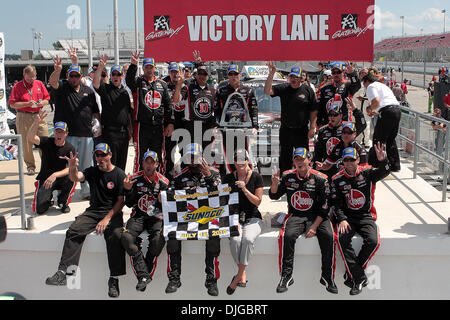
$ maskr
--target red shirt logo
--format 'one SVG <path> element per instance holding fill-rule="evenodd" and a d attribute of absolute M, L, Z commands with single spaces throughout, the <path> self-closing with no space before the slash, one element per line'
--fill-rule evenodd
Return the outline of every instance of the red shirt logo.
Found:
<path fill-rule="evenodd" d="M 311 198 L 307 192 L 301 191 L 296 191 L 291 197 L 291 204 L 296 210 L 305 211 L 309 210 L 312 206 L 313 204 L 313 199 Z"/>
<path fill-rule="evenodd" d="M 339 144 L 340 141 L 341 140 L 335 137 L 331 137 L 326 143 L 326 147 L 327 155 L 330 155 L 333 150 L 334 147 L 338 144 Z"/>
<path fill-rule="evenodd" d="M 110 190 L 114 188 L 114 183 L 112 182 L 108 182 L 107 184 L 107 188 L 110 189 Z"/>
<path fill-rule="evenodd" d="M 158 109 L 161 105 L 162 98 L 161 94 L 157 91 L 150 91 L 146 94 L 145 98 L 145 102 L 146 106 L 150 109 Z"/>
<path fill-rule="evenodd" d="M 139 199 L 138 204 L 139 209 L 143 211 L 143 212 L 147 212 L 148 209 L 154 204 L 155 200 L 155 198 L 151 195 L 144 195 Z"/>
<path fill-rule="evenodd" d="M 355 210 L 357 210 L 361 209 L 364 205 L 366 201 L 365 195 L 358 190 L 352 189 L 346 194 L 346 197 L 347 205 L 350 209 Z"/>

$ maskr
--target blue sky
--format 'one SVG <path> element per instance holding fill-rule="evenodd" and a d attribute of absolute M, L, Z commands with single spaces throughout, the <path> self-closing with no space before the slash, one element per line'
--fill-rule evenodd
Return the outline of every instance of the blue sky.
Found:
<path fill-rule="evenodd" d="M 5 32 L 5 43 L 6 53 L 20 53 L 21 49 L 33 49 L 32 27 L 44 34 L 40 45 L 42 49 L 52 49 L 52 43 L 58 39 L 71 38 L 71 33 L 66 24 L 70 16 L 67 12 L 68 7 L 72 5 L 80 6 L 81 14 L 80 30 L 73 30 L 73 38 L 86 37 L 87 30 L 86 23 L 86 0 L 4 0 L 2 16 L 0 23 L 0 32 Z M 375 31 L 375 42 L 387 37 L 401 36 L 401 15 L 405 15 L 405 34 L 425 34 L 442 32 L 444 23 L 442 9 L 446 9 L 446 31 L 450 30 L 450 6 L 448 0 L 375 0 L 379 24 Z M 113 25 L 113 0 L 91 0 L 92 24 L 92 30 L 108 30 L 108 25 Z M 119 29 L 134 30 L 134 0 L 119 0 Z M 143 30 L 143 0 L 138 0 L 140 30 Z M 35 45 L 37 51 L 38 44 L 36 40 Z"/>

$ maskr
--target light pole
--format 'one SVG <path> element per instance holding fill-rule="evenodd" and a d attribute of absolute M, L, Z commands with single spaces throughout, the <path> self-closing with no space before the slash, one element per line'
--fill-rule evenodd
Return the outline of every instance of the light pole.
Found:
<path fill-rule="evenodd" d="M 134 1 L 135 17 L 135 48 L 137 52 L 139 49 L 139 44 L 138 27 L 138 13 L 137 0 Z"/>
<path fill-rule="evenodd" d="M 34 42 L 35 38 L 35 28 L 31 28 L 32 33 L 33 45 L 33 54 L 34 56 L 35 46 L 35 40 Z"/>
<path fill-rule="evenodd" d="M 443 39 L 447 36 L 439 36 L 441 37 L 437 37 L 426 39 L 424 41 L 424 59 L 424 63 L 423 80 L 423 87 L 426 88 L 425 86 L 426 80 L 425 82 L 426 72 L 426 60 L 427 46 L 427 42 L 431 40 Z"/>
<path fill-rule="evenodd" d="M 114 44 L 115 60 L 115 64 L 118 65 L 119 63 L 119 43 L 118 24 L 118 0 L 114 0 Z"/>
<path fill-rule="evenodd" d="M 402 19 L 402 42 L 401 40 L 402 46 L 402 51 L 401 64 L 401 68 L 402 76 L 401 80 L 403 83 L 404 77 L 404 38 L 403 40 L 404 34 L 404 16 L 400 16 L 400 19 Z"/>
<path fill-rule="evenodd" d="M 444 17 L 444 30 L 443 31 L 445 35 L 445 20 L 446 14 L 445 16 L 446 10 L 445 9 L 441 11 L 443 13 Z"/>
<path fill-rule="evenodd" d="M 92 67 L 93 63 L 92 52 L 92 41 L 91 22 L 91 11 L 90 0 L 87 0 L 87 23 L 88 43 L 88 66 L 91 67 Z"/>

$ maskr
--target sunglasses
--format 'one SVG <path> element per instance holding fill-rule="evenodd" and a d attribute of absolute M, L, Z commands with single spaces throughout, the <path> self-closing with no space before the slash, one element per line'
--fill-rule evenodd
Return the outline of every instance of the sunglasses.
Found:
<path fill-rule="evenodd" d="M 107 77 L 107 74 L 106 73 L 102 73 L 101 76 L 102 77 Z"/>
<path fill-rule="evenodd" d="M 199 76 L 206 76 L 209 74 L 205 73 L 201 72 L 203 73 L 198 73 Z"/>
<path fill-rule="evenodd" d="M 122 76 L 120 75 L 122 74 L 118 73 L 115 72 L 110 75 L 112 76 Z M 103 75 L 102 74 L 102 76 L 103 76 Z M 106 75 L 105 74 L 105 76 L 106 76 Z"/>
<path fill-rule="evenodd" d="M 356 160 L 357 159 L 349 158 L 345 158 L 344 157 L 343 162 L 355 162 Z"/>
<path fill-rule="evenodd" d="M 346 134 L 350 135 L 354 133 L 354 132 L 349 130 L 346 130 L 342 131 L 342 134 Z"/>
<path fill-rule="evenodd" d="M 331 117 L 337 117 L 341 114 L 337 113 L 329 113 L 328 116 Z"/>
<path fill-rule="evenodd" d="M 339 74 L 343 73 L 341 72 L 343 71 L 332 71 L 332 75 Z"/>
<path fill-rule="evenodd" d="M 72 78 L 79 78 L 82 76 L 79 74 L 70 74 L 69 77 Z"/>
<path fill-rule="evenodd" d="M 236 76 L 240 74 L 235 72 L 231 72 L 229 73 L 228 74 L 228 75 L 232 76 Z"/>
<path fill-rule="evenodd" d="M 107 154 L 103 153 L 96 153 L 98 152 L 94 153 L 95 155 L 95 157 L 102 157 L 102 158 L 107 156 Z"/>

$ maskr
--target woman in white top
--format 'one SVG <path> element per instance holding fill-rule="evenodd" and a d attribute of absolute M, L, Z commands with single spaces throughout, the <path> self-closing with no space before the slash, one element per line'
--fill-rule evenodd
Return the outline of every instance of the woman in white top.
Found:
<path fill-rule="evenodd" d="M 391 167 L 391 171 L 396 172 L 400 170 L 400 160 L 398 150 L 395 139 L 398 132 L 401 113 L 398 102 L 391 89 L 383 83 L 379 82 L 377 77 L 371 74 L 368 74 L 362 78 L 363 85 L 364 85 L 369 103 L 369 105 L 366 110 L 369 116 L 375 114 L 379 115 L 374 131 L 372 145 L 375 145 L 379 142 L 386 145 L 387 157 Z M 369 152 L 369 164 L 377 168 L 380 164 L 376 156 L 375 150 L 372 147 Z"/>

